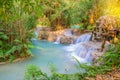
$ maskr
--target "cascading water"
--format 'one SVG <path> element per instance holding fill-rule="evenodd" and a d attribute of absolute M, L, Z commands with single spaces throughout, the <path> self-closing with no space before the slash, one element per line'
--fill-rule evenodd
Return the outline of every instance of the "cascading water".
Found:
<path fill-rule="evenodd" d="M 88 42 L 90 39 L 91 35 L 89 34 L 85 34 L 83 35 L 82 35 L 76 39 L 75 43 L 86 42 Z"/>
<path fill-rule="evenodd" d="M 35 35 L 38 36 L 40 32 L 41 28 L 40 27 L 36 27 L 35 30 Z"/>
<path fill-rule="evenodd" d="M 54 44 L 60 44 L 60 40 L 61 36 L 57 37 L 56 42 L 55 40 Z"/>
<path fill-rule="evenodd" d="M 34 31 L 34 37 L 30 40 L 37 40 L 38 37 L 41 29 L 40 27 L 36 27 Z"/>
<path fill-rule="evenodd" d="M 76 40 L 75 44 L 71 44 L 71 45 L 64 48 L 68 51 L 69 51 L 70 55 L 75 58 L 81 63 L 91 63 L 92 61 L 92 57 L 91 52 L 94 51 L 94 48 L 90 46 L 87 46 L 89 45 L 85 43 L 88 42 L 90 38 L 91 35 L 89 34 L 84 34 L 82 35 L 76 39 Z"/>

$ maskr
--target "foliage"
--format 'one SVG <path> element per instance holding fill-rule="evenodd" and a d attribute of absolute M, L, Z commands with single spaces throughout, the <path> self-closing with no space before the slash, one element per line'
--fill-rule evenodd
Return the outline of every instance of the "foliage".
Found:
<path fill-rule="evenodd" d="M 30 64 L 27 68 L 27 70 L 25 74 L 25 79 L 23 80 L 49 80 L 47 76 L 47 74 L 43 73 L 38 67 L 31 65 Z"/>
<path fill-rule="evenodd" d="M 90 30 L 94 30 L 94 26 L 89 25 L 88 27 L 87 25 L 87 29 Z"/>
<path fill-rule="evenodd" d="M 101 60 L 105 61 L 104 62 L 104 66 L 105 65 L 115 68 L 113 67 L 120 67 L 120 60 L 119 62 L 120 56 L 120 43 L 116 43 L 118 44 L 115 44 L 109 47 L 111 48 L 102 56 Z"/>
<path fill-rule="evenodd" d="M 79 76 L 81 75 L 75 74 L 77 75 L 71 74 L 70 75 L 64 74 L 60 74 L 53 70 L 51 71 L 51 75 L 49 76 L 41 71 L 39 68 L 33 65 L 29 65 L 27 68 L 27 70 L 25 74 L 24 80 L 81 80 L 83 79 Z"/>
<path fill-rule="evenodd" d="M 96 65 L 88 65 L 88 64 L 82 64 L 77 61 L 78 62 L 78 67 L 77 67 L 80 72 L 78 74 L 81 75 L 82 77 L 85 78 L 85 77 L 93 77 L 99 74 L 103 74 L 111 70 L 111 67 L 110 66 L 106 66 L 106 65 L 103 66 L 104 65 L 96 66 Z M 81 69 L 84 69 L 82 70 L 83 72 L 81 72 Z M 84 70 L 84 71 L 83 70 Z"/>
<path fill-rule="evenodd" d="M 79 65 L 78 69 L 82 69 L 86 70 L 82 72 L 81 71 L 77 73 L 71 74 L 61 74 L 55 71 L 51 72 L 51 75 L 49 76 L 41 71 L 38 67 L 31 65 L 33 66 L 29 65 L 27 68 L 27 70 L 25 74 L 24 80 L 85 80 L 86 77 L 91 77 L 92 76 L 93 77 L 99 74 L 103 74 L 109 71 L 111 71 L 111 67 L 107 66 L 89 66 L 85 64 L 79 64 L 78 67 Z"/>
<path fill-rule="evenodd" d="M 33 35 L 33 30 L 31 30 L 35 27 L 36 23 L 37 16 L 43 16 L 42 15 L 42 11 L 41 13 L 42 8 L 40 6 L 38 2 L 40 0 L 31 1 L 27 0 L 29 1 L 21 0 L 23 1 L 19 0 L 11 0 L 7 1 L 5 0 L 1 0 L 0 3 L 0 18 L 1 16 L 0 22 L 1 26 L 0 24 L 0 60 L 1 58 L 0 63 L 1 61 L 5 61 L 9 59 L 10 59 L 10 61 L 15 59 L 16 58 L 22 57 L 26 57 L 30 55 L 31 55 L 31 53 L 29 49 L 31 44 L 30 40 Z M 39 15 L 38 14 L 39 12 Z"/>
<path fill-rule="evenodd" d="M 120 26 L 120 8 L 119 4 L 120 6 L 120 1 L 118 0 L 103 0 L 105 1 L 102 0 L 102 4 L 101 7 L 102 5 L 101 9 L 102 11 L 102 15 L 106 15 L 115 17 L 117 20 L 117 25 Z M 100 7 L 100 6 L 99 5 L 99 7 Z"/>
<path fill-rule="evenodd" d="M 100 9 L 99 11 L 97 6 L 99 4 L 99 0 L 97 3 L 96 0 L 74 0 L 76 1 L 70 0 L 66 0 L 68 1 L 62 0 L 46 0 L 44 1 L 40 0 L 40 4 L 43 6 L 41 6 L 44 12 L 43 15 L 45 15 L 40 17 L 41 20 L 38 22 L 42 22 L 40 23 L 44 25 L 42 26 L 47 26 L 45 25 L 47 24 L 43 24 L 45 23 L 49 23 L 49 26 L 53 27 L 53 28 L 57 26 L 58 25 L 65 26 L 63 27 L 74 25 L 79 24 L 81 23 L 85 25 L 83 26 L 88 26 L 89 22 L 90 24 L 89 20 L 94 17 L 91 17 L 92 16 L 95 14 L 96 14 L 96 16 L 94 19 L 94 22 L 97 16 L 98 19 L 98 14 L 100 13 L 95 13 L 94 11 L 98 11 L 100 12 Z M 44 18 L 46 18 L 46 22 L 44 20 Z M 47 25 L 48 26 L 48 24 Z"/>
<path fill-rule="evenodd" d="M 105 16 L 106 15 L 110 15 L 115 16 L 120 18 L 120 8 L 119 4 L 120 6 L 120 1 L 118 0 L 105 0 L 107 1 L 103 1 L 105 2 L 103 3 L 107 5 L 103 7 L 105 8 L 103 9 L 104 11 Z"/>

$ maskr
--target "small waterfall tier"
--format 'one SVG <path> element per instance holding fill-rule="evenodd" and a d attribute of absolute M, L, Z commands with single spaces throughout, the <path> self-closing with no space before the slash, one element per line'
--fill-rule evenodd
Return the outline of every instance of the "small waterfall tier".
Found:
<path fill-rule="evenodd" d="M 54 44 L 60 44 L 60 40 L 61 36 L 57 37 L 56 42 L 55 40 Z"/>
<path fill-rule="evenodd" d="M 81 63 L 91 63 L 93 59 L 92 54 L 91 56 L 91 52 L 95 51 L 95 49 L 91 46 L 92 45 L 88 43 L 90 39 L 91 35 L 89 34 L 84 34 L 82 35 L 76 39 L 75 44 L 72 44 L 66 47 L 65 46 L 65 50 L 67 50 L 70 54 L 70 55 L 76 59 Z"/>
<path fill-rule="evenodd" d="M 76 43 L 84 42 L 88 42 L 90 39 L 91 35 L 89 34 L 84 34 L 82 35 L 76 39 L 75 43 L 78 44 Z"/>

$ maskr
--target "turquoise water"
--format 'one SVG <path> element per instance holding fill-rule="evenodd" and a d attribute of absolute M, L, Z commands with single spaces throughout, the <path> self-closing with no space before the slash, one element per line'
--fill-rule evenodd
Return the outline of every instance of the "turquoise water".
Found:
<path fill-rule="evenodd" d="M 36 66 L 40 67 L 40 68 L 42 71 L 48 73 L 46 74 L 50 74 L 50 69 L 49 71 L 50 64 L 53 64 L 56 68 L 59 73 L 69 74 L 73 73 L 77 71 L 74 65 L 74 62 L 71 56 L 70 55 L 64 48 L 66 45 L 56 44 L 44 41 L 33 40 L 33 45 L 40 47 L 42 48 L 37 49 L 39 48 L 36 48 L 32 49 L 32 51 L 34 55 L 34 57 L 26 60 L 17 62 L 15 63 L 11 63 L 3 65 L 0 65 L 0 80 L 23 80 L 25 71 L 26 70 L 26 66 L 30 64 L 36 65 Z"/>

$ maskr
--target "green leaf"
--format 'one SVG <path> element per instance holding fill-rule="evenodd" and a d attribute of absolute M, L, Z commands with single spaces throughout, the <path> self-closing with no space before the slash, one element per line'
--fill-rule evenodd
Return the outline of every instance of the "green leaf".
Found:
<path fill-rule="evenodd" d="M 6 35 L 1 35 L 0 38 L 1 38 L 5 40 L 9 39 L 8 38 L 8 36 Z"/>
<path fill-rule="evenodd" d="M 4 44 L 2 43 L 4 42 L 0 41 L 0 45 Z"/>
<path fill-rule="evenodd" d="M 27 48 L 35 48 L 35 46 L 31 44 L 26 45 L 29 47 Z"/>
<path fill-rule="evenodd" d="M 30 50 L 28 48 L 27 53 L 30 54 L 32 56 L 34 56 Z"/>
<path fill-rule="evenodd" d="M 18 43 L 22 43 L 19 39 L 15 39 L 14 42 Z"/>
<path fill-rule="evenodd" d="M 11 54 L 9 61 L 10 62 L 11 62 L 16 59 L 16 57 L 12 55 Z"/>
<path fill-rule="evenodd" d="M 16 46 L 13 46 L 11 49 L 6 52 L 6 56 L 11 55 L 9 54 L 14 53 L 14 51 L 18 50 L 16 48 Z"/>
<path fill-rule="evenodd" d="M 0 52 L 0 57 L 4 57 L 3 51 L 1 49 Z"/>
<path fill-rule="evenodd" d="M 0 31 L 0 35 L 3 35 L 5 33 L 1 32 Z"/>

